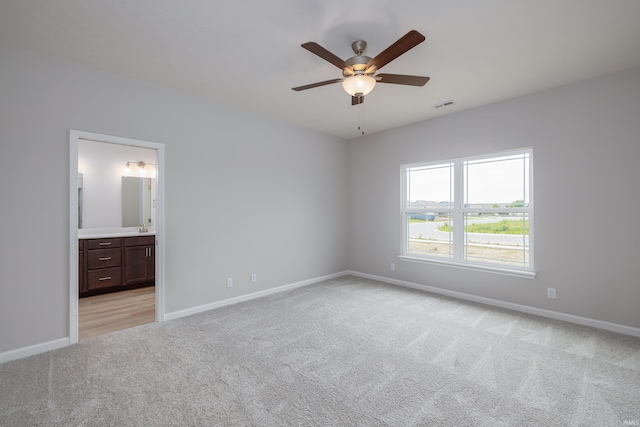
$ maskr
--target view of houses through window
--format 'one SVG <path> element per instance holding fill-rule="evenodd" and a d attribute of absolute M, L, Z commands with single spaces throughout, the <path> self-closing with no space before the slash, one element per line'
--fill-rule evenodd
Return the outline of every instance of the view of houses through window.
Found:
<path fill-rule="evenodd" d="M 532 150 L 520 150 L 471 158 L 461 158 L 443 162 L 403 165 L 403 255 L 427 259 L 440 260 L 463 264 L 481 264 L 528 270 L 533 269 L 531 232 L 533 228 L 532 216 L 533 212 L 531 168 L 532 160 Z"/>

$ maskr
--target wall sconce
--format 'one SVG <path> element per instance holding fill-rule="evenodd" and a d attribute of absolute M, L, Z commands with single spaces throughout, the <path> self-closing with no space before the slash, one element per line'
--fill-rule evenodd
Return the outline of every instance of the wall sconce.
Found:
<path fill-rule="evenodd" d="M 146 163 L 142 161 L 126 161 L 125 176 L 149 177 L 151 178 L 156 177 L 156 165 L 154 164 Z"/>

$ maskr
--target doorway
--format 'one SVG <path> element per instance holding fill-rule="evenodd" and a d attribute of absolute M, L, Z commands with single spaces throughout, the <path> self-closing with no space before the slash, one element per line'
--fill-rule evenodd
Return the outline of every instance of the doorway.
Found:
<path fill-rule="evenodd" d="M 78 318 L 79 322 L 79 341 L 101 335 L 155 322 L 155 286 L 123 290 L 79 298 Z"/>
<path fill-rule="evenodd" d="M 70 230 L 69 337 L 72 344 L 79 341 L 79 314 L 81 306 L 84 320 L 87 311 L 102 312 L 116 309 L 112 314 L 126 318 L 132 314 L 140 317 L 139 321 L 144 318 L 161 322 L 164 318 L 164 144 L 87 132 L 70 130 Z M 117 174 L 109 178 L 116 183 L 101 184 L 100 199 L 111 191 L 124 199 L 99 207 L 87 204 L 88 177 L 85 172 L 79 181 L 79 172 L 88 166 L 79 166 L 79 148 L 87 146 L 107 148 L 116 153 L 133 152 L 132 158 L 107 165 L 110 169 L 106 174 Z M 152 172 L 156 178 L 140 180 L 140 188 L 151 187 L 149 181 L 153 182 L 153 197 L 140 197 L 140 218 L 145 218 L 139 227 L 124 227 L 125 217 L 131 216 L 130 207 L 125 214 L 124 186 L 126 180 L 119 175 L 131 175 L 129 165 L 149 177 Z M 89 273 L 81 267 L 87 268 L 87 255 L 100 259 L 107 259 L 104 270 L 115 274 L 104 274 L 99 278 L 92 276 L 92 285 L 88 287 L 86 282 Z M 134 268 L 130 277 L 125 280 L 117 275 L 126 273 L 126 262 L 124 257 L 144 255 L 142 271 L 151 264 L 151 276 L 140 278 L 140 262 L 131 259 L 128 265 Z M 89 243 L 96 246 L 102 238 L 110 239 L 103 244 L 114 245 L 108 250 L 115 253 L 102 254 L 106 249 L 99 247 L 89 252 Z M 100 294 L 102 290 L 116 290 L 119 283 L 130 285 L 124 287 L 122 292 Z M 123 324 L 113 326 L 119 330 L 130 326 L 132 319 L 127 319 Z M 143 210 L 143 205 L 155 202 L 151 213 Z M 88 336 L 93 336 L 102 329 L 105 333 L 111 331 L 107 328 L 93 330 Z M 156 158 L 154 162 L 141 158 L 151 153 Z M 137 302 L 148 307 L 137 309 L 131 305 Z M 146 230 L 151 224 L 156 230 Z M 120 313 L 129 309 L 134 313 Z M 86 296 L 80 305 L 79 298 Z M 123 189 L 119 188 L 121 178 Z M 79 190 L 79 182 L 84 184 Z M 125 172 L 125 163 L 129 173 Z M 104 283 L 105 289 L 99 289 Z M 143 244 L 149 247 L 138 246 Z"/>

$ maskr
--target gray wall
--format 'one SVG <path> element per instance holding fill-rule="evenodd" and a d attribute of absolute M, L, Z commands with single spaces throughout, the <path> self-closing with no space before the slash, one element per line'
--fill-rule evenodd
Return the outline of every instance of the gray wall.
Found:
<path fill-rule="evenodd" d="M 640 182 L 640 69 L 624 72 L 346 142 L 335 138 L 148 84 L 0 43 L 0 237 L 0 353 L 68 336 L 69 128 L 164 143 L 166 149 L 166 309 L 168 313 L 347 269 L 640 328 L 640 298 L 640 227 L 636 224 L 640 206 L 637 187 Z M 401 163 L 444 159 L 528 146 L 533 147 L 535 167 L 535 242 L 537 279 L 531 280 L 397 260 L 400 243 L 399 192 L 399 167 Z M 546 299 L 546 287 L 557 287 L 558 300 Z M 234 276 L 235 286 L 227 290 L 224 278 Z M 258 273 L 258 282 L 251 285 L 248 275 Z M 396 262 L 397 272 L 388 272 L 389 262 Z"/>
<path fill-rule="evenodd" d="M 518 304 L 640 328 L 640 227 L 637 222 L 640 211 L 640 69 L 635 69 L 475 109 L 355 140 L 349 143 L 350 218 L 349 223 L 349 266 L 352 270 Z M 520 147 L 533 147 L 535 206 L 535 268 L 539 276 L 534 280 L 398 260 L 400 244 L 400 165 L 408 162 L 431 161 L 488 153 Z M 546 287 L 557 287 L 557 300 L 546 299 Z M 396 262 L 397 271 L 389 272 L 389 262 Z"/>
<path fill-rule="evenodd" d="M 347 206 L 347 146 L 343 140 L 258 116 L 146 83 L 46 56 L 0 43 L 0 225 L 2 240 L 0 262 L 0 353 L 68 336 L 69 251 L 69 128 L 166 144 L 166 313 L 346 270 L 347 266 L 346 240 Z M 226 289 L 225 277 L 235 277 L 234 288 Z M 250 284 L 250 274 L 256 272 L 259 281 Z"/>

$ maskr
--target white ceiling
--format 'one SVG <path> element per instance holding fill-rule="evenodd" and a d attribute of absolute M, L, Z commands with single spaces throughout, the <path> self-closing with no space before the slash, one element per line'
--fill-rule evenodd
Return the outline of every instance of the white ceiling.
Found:
<path fill-rule="evenodd" d="M 368 134 L 617 71 L 640 66 L 640 0 L 632 0 L 316 0 L 120 0 L 0 0 L 0 40 L 113 72 L 124 74 L 345 138 L 359 137 L 357 125 L 361 123 Z M 427 40 L 383 68 L 382 72 L 431 76 L 431 81 L 423 87 L 378 84 L 360 108 L 349 105 L 351 100 L 338 83 L 297 93 L 292 87 L 340 77 L 340 70 L 299 46 L 313 40 L 343 59 L 353 56 L 350 43 L 361 38 L 369 43 L 368 56 L 374 56 L 413 28 L 425 35 Z M 432 106 L 452 99 L 456 103 L 452 106 L 435 110 Z"/>

